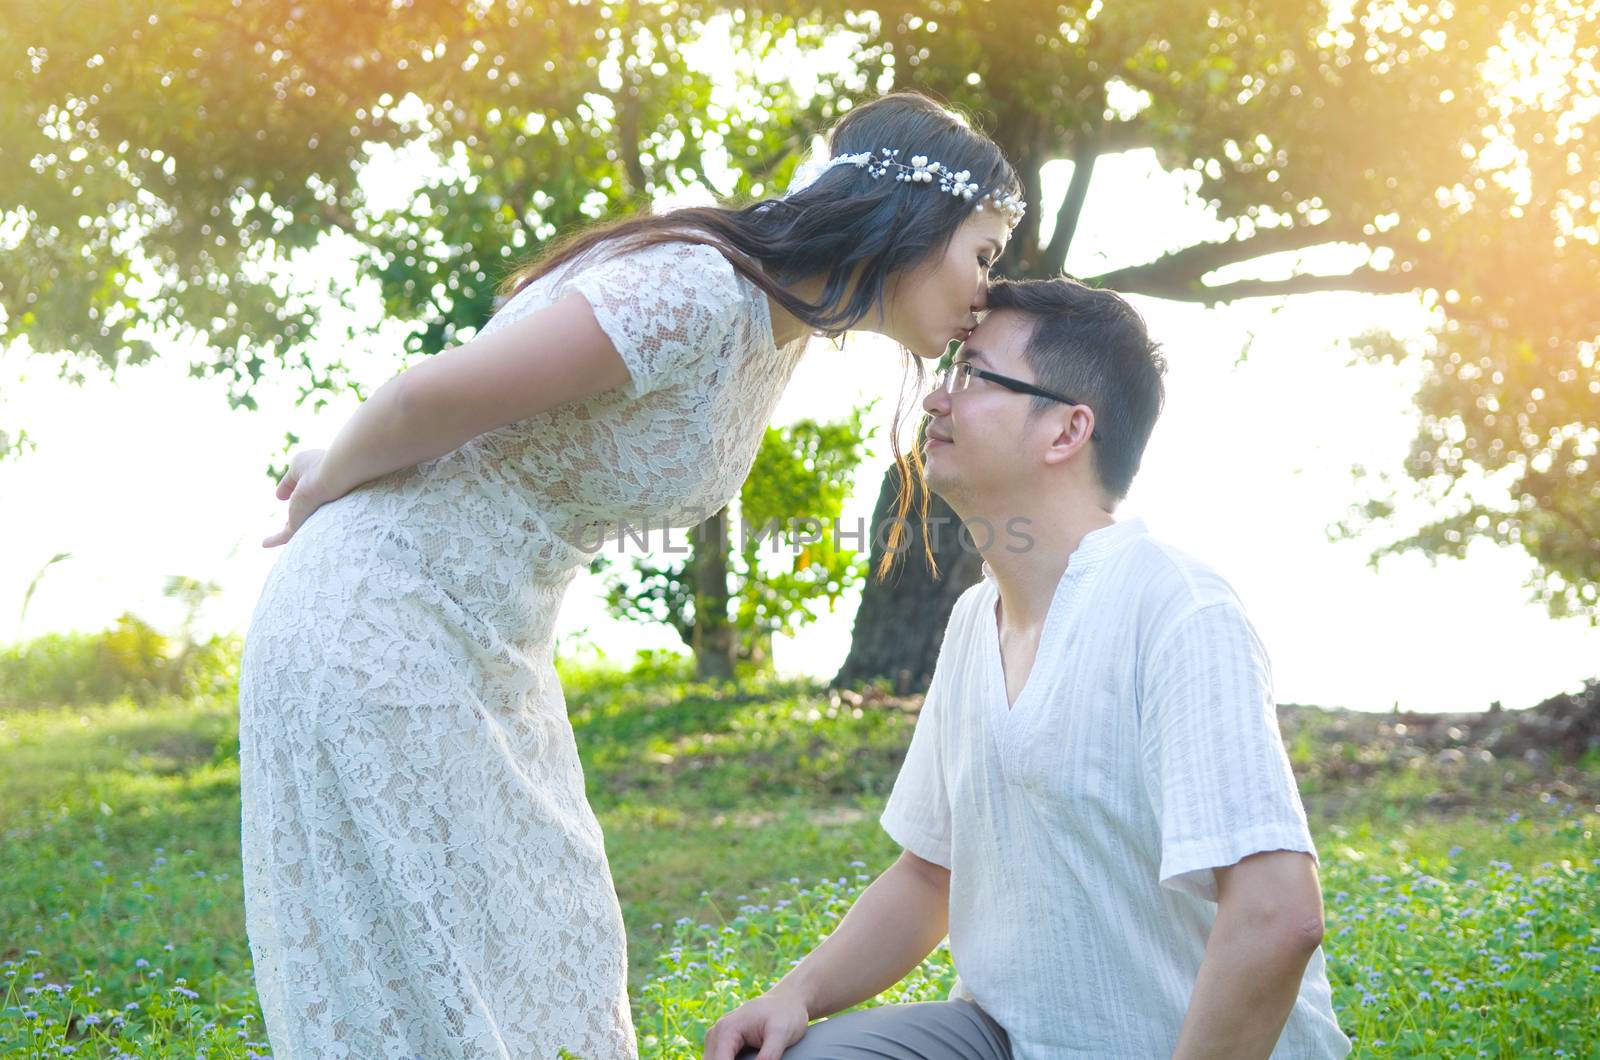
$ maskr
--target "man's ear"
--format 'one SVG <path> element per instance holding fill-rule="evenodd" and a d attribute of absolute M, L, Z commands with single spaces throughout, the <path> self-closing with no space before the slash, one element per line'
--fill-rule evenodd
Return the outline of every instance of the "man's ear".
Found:
<path fill-rule="evenodd" d="M 1058 429 L 1046 458 L 1048 463 L 1069 459 L 1088 445 L 1096 426 L 1093 409 L 1086 405 L 1065 406 L 1066 416 L 1057 420 Z"/>
<path fill-rule="evenodd" d="M 1094 410 L 1088 405 L 1081 404 L 1069 407 L 1069 420 L 1072 442 L 1080 447 L 1087 446 L 1096 428 L 1096 418 Z"/>

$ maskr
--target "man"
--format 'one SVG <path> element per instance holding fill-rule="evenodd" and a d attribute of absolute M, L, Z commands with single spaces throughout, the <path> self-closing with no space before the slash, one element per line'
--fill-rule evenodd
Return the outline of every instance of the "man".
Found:
<path fill-rule="evenodd" d="M 706 1039 L 709 1060 L 886 1058 L 1306 1058 L 1343 1057 L 1351 1046 L 1335 1022 L 1322 952 L 1322 910 L 1315 851 L 1278 729 L 1267 657 L 1234 592 L 1215 571 L 1111 513 L 1126 494 L 1164 400 L 1164 362 L 1135 311 L 1117 295 L 1068 281 L 996 284 L 985 317 L 927 399 L 926 479 L 957 513 L 985 558 L 985 578 L 957 601 L 909 751 L 881 821 L 905 852 L 863 892 L 836 930 L 773 988 L 718 1021 Z M 948 932 L 957 979 L 950 1001 L 870 1009 L 806 1025 L 871 998 L 915 967 Z"/>

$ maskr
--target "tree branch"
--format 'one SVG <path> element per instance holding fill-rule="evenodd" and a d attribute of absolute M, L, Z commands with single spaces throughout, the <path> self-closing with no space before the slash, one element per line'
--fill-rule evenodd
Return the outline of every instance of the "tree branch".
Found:
<path fill-rule="evenodd" d="M 309 72 L 321 76 L 323 88 L 340 92 L 341 100 L 350 100 L 350 94 L 340 73 L 324 65 L 310 49 L 292 51 L 285 47 L 285 54 Z M 251 34 L 257 27 L 245 27 L 236 17 L 228 18 L 209 14 L 196 10 L 185 12 L 185 17 L 210 24 L 238 39 L 244 54 L 249 54 L 260 40 Z"/>
<path fill-rule="evenodd" d="M 1099 153 L 1106 154 L 1153 146 L 1157 142 L 1144 123 L 1137 118 L 1127 120 L 1105 122 L 1100 128 L 1098 134 L 1098 145 Z"/>
<path fill-rule="evenodd" d="M 1202 285 L 1198 279 L 1166 281 L 1156 278 L 1136 278 L 1137 270 L 1126 270 L 1106 276 L 1125 275 L 1134 277 L 1115 284 L 1107 283 L 1105 276 L 1086 281 L 1097 286 L 1110 286 L 1122 293 L 1136 293 L 1211 306 L 1244 298 L 1283 296 L 1326 291 L 1348 291 L 1366 293 L 1402 293 L 1415 290 L 1425 285 L 1418 272 L 1384 271 L 1363 267 L 1347 274 L 1335 275 L 1303 274 L 1280 280 L 1249 279 L 1213 286 Z"/>
<path fill-rule="evenodd" d="M 1302 249 L 1334 242 L 1365 242 L 1369 239 L 1354 226 L 1326 223 L 1312 226 L 1262 229 L 1246 239 L 1203 243 L 1164 255 L 1152 262 L 1115 271 L 1095 278 L 1094 283 L 1120 290 L 1138 290 L 1151 284 L 1167 287 L 1198 285 L 1205 274 L 1219 268 L 1271 254 Z"/>
<path fill-rule="evenodd" d="M 1557 517 L 1577 533 L 1579 539 L 1590 552 L 1600 555 L 1600 533 L 1587 525 L 1576 515 L 1564 508 L 1556 505 L 1540 510 Z"/>
<path fill-rule="evenodd" d="M 792 154 L 799 152 L 803 147 L 802 137 L 792 134 L 773 152 L 746 168 L 746 173 L 753 182 L 769 184 L 777 167 Z"/>
<path fill-rule="evenodd" d="M 639 113 L 641 104 L 637 85 L 629 84 L 624 87 L 615 99 L 618 114 L 617 129 L 619 152 L 634 195 L 642 199 L 646 194 L 648 179 L 640 159 L 640 142 Z"/>
<path fill-rule="evenodd" d="M 1048 246 L 1044 249 L 1041 264 L 1047 276 L 1060 274 L 1087 196 L 1096 160 L 1102 149 L 1096 136 L 1084 136 L 1077 144 L 1073 153 L 1074 168 L 1066 195 L 1057 215 L 1055 228 Z"/>
<path fill-rule="evenodd" d="M 340 229 L 348 234 L 359 238 L 362 232 L 362 227 L 353 215 L 340 204 L 327 202 L 322 200 L 316 200 L 317 214 L 326 225 Z"/>

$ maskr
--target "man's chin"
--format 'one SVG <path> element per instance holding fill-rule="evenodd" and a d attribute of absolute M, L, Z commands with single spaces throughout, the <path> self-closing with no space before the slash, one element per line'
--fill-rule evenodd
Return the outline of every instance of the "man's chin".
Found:
<path fill-rule="evenodd" d="M 934 464 L 925 460 L 924 479 L 931 493 L 947 503 L 951 500 L 947 494 L 954 491 L 955 483 L 951 475 L 944 473 Z"/>

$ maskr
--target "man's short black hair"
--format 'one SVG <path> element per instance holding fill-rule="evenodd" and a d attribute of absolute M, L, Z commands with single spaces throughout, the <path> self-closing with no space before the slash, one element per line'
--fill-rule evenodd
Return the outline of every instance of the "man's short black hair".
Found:
<path fill-rule="evenodd" d="M 1050 280 L 996 280 L 988 290 L 987 305 L 990 311 L 1010 310 L 1031 316 L 1032 329 L 1023 355 L 1038 385 L 1090 406 L 1100 439 L 1092 444 L 1093 465 L 1105 490 L 1113 500 L 1123 500 L 1140 465 L 1142 455 L 1163 406 L 1166 362 L 1137 311 L 1121 295 L 1065 278 Z M 1060 405 L 1048 398 L 1034 397 L 1032 412 L 1036 414 Z"/>

